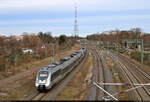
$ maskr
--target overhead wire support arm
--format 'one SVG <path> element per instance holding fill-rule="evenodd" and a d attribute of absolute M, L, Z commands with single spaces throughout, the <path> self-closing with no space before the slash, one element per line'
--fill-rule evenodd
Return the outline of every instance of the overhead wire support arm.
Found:
<path fill-rule="evenodd" d="M 114 94 L 112 96 L 115 96 L 119 94 L 122 94 L 126 92 L 128 92 L 144 86 L 144 85 L 140 85 L 126 90 L 124 90 Z M 110 97 L 110 96 L 105 96 L 105 97 Z M 146 85 L 146 84 L 145 84 Z M 148 85 L 148 84 L 147 84 Z M 150 85 L 150 84 L 149 84 Z M 103 97 L 104 98 L 104 97 Z"/>
<path fill-rule="evenodd" d="M 107 94 L 112 98 L 117 101 L 119 100 L 116 98 L 108 92 L 98 85 L 98 84 L 94 82 L 92 83 L 100 89 Z"/>
<path fill-rule="evenodd" d="M 150 83 L 141 84 L 137 83 L 96 83 L 99 85 L 121 85 L 132 86 L 130 85 L 141 86 L 141 85 L 144 86 L 149 86 L 150 84 Z"/>
<path fill-rule="evenodd" d="M 93 84 L 100 88 L 102 89 L 99 85 L 112 85 L 119 86 L 120 85 L 133 86 L 133 85 L 137 87 L 133 87 L 126 90 L 123 90 L 114 94 L 102 97 L 104 99 L 106 99 L 106 97 L 109 98 L 113 96 L 113 97 L 119 94 L 124 94 L 122 93 L 128 92 L 134 90 L 138 88 L 140 88 L 144 86 L 150 86 L 150 83 L 145 83 L 143 84 L 139 83 L 141 84 L 137 83 L 96 83 L 94 82 Z M 103 90 L 104 90 L 105 89 L 103 89 Z M 96 84 L 97 84 L 97 85 L 96 85 Z"/>

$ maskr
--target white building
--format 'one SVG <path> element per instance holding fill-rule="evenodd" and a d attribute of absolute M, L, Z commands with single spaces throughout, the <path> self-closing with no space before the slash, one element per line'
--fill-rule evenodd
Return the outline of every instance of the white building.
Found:
<path fill-rule="evenodd" d="M 32 54 L 34 51 L 32 49 L 24 48 L 22 50 L 25 55 L 27 53 Z"/>

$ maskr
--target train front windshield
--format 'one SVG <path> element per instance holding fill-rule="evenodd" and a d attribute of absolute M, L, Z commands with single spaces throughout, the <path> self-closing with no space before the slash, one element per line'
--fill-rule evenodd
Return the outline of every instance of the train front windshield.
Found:
<path fill-rule="evenodd" d="M 48 78 L 48 72 L 46 71 L 42 71 L 40 72 L 39 73 L 39 80 L 44 80 Z"/>

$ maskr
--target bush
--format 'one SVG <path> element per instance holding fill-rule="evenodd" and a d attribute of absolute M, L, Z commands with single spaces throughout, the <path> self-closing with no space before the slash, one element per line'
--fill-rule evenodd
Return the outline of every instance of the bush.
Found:
<path fill-rule="evenodd" d="M 141 53 L 139 52 L 132 52 L 131 54 L 131 58 L 137 60 L 137 61 L 141 61 Z"/>
<path fill-rule="evenodd" d="M 141 62 L 141 52 L 132 52 L 131 54 L 131 58 L 136 60 L 140 62 Z M 144 53 L 143 57 L 144 55 L 144 59 L 143 59 L 145 64 L 150 65 L 150 61 L 149 63 L 150 58 L 150 54 L 146 54 Z"/>
<path fill-rule="evenodd" d="M 3 64 L 1 65 L 0 66 L 0 71 L 6 70 L 5 69 L 5 65 Z"/>
<path fill-rule="evenodd" d="M 66 39 L 66 36 L 65 35 L 61 35 L 59 38 L 59 45 L 61 45 L 61 44 L 65 43 Z"/>

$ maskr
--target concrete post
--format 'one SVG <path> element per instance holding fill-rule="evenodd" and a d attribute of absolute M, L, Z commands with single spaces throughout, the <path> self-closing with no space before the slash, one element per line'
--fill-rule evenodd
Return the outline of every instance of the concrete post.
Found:
<path fill-rule="evenodd" d="M 52 63 L 56 62 L 55 61 L 55 53 L 54 44 L 52 44 Z"/>
<path fill-rule="evenodd" d="M 150 66 L 150 56 L 148 56 L 148 63 Z"/>
<path fill-rule="evenodd" d="M 141 39 L 141 63 L 143 63 L 143 57 L 144 59 L 143 50 L 144 50 L 143 43 L 143 39 Z"/>

